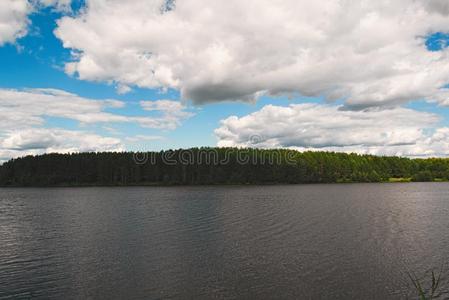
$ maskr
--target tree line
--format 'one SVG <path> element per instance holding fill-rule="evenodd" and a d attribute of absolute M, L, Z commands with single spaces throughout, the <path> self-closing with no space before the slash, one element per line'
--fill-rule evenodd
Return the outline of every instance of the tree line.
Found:
<path fill-rule="evenodd" d="M 383 182 L 395 179 L 402 181 L 442 181 L 449 180 L 449 159 L 441 158 L 415 159 L 400 157 L 393 157 L 326 152 L 300 152 L 292 150 L 280 149 L 204 148 L 193 148 L 155 152 L 108 152 L 94 153 L 48 154 L 11 159 L 0 166 L 0 186 L 75 186 L 98 185 L 182 185 L 209 184 L 248 184 L 311 183 L 366 182 Z"/>

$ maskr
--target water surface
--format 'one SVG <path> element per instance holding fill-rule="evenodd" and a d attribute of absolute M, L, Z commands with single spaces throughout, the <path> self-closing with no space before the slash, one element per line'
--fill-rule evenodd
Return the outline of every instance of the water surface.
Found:
<path fill-rule="evenodd" d="M 416 298 L 406 273 L 408 268 L 423 276 L 449 261 L 449 183 L 418 183 L 414 184 L 359 184 L 259 186 L 190 187 L 75 188 L 0 189 L 0 299 L 89 299 L 375 299 L 395 299 Z M 445 269 L 439 299 L 449 299 L 449 272 Z"/>

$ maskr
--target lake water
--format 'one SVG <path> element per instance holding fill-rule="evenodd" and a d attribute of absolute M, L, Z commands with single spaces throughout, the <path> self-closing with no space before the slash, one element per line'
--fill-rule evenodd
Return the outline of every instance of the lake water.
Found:
<path fill-rule="evenodd" d="M 415 271 L 419 276 L 425 276 L 425 285 L 429 283 L 429 271 L 445 265 L 439 299 L 449 299 L 449 183 L 418 183 L 414 184 L 359 184 L 260 186 L 85 188 L 0 189 L 0 298 L 27 299 L 32 297 L 46 299 L 320 299 L 403 299 L 408 295 L 410 299 L 418 299 L 407 275 L 407 270 Z"/>

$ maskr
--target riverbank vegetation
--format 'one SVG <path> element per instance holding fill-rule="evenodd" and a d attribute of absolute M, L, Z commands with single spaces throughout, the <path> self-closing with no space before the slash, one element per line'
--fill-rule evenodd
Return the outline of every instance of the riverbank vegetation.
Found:
<path fill-rule="evenodd" d="M 449 177 L 449 159 L 439 158 L 420 159 L 325 152 L 300 152 L 292 150 L 276 150 L 221 148 L 195 148 L 155 152 L 120 152 L 57 154 L 48 154 L 36 156 L 28 156 L 11 160 L 0 166 L 0 186 L 34 186 L 121 185 L 232 184 L 318 183 L 388 182 L 433 181 L 447 181 Z"/>

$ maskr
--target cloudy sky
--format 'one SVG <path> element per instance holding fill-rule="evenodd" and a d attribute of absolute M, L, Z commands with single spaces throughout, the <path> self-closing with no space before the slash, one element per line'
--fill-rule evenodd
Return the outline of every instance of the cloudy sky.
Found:
<path fill-rule="evenodd" d="M 322 150 L 408 156 L 447 156 L 449 152 L 449 0 L 385 0 L 371 1 L 331 0 L 225 0 L 0 0 L 0 161 L 24 155 L 48 152 L 134 150 L 153 150 L 201 146 L 241 146 Z"/>

